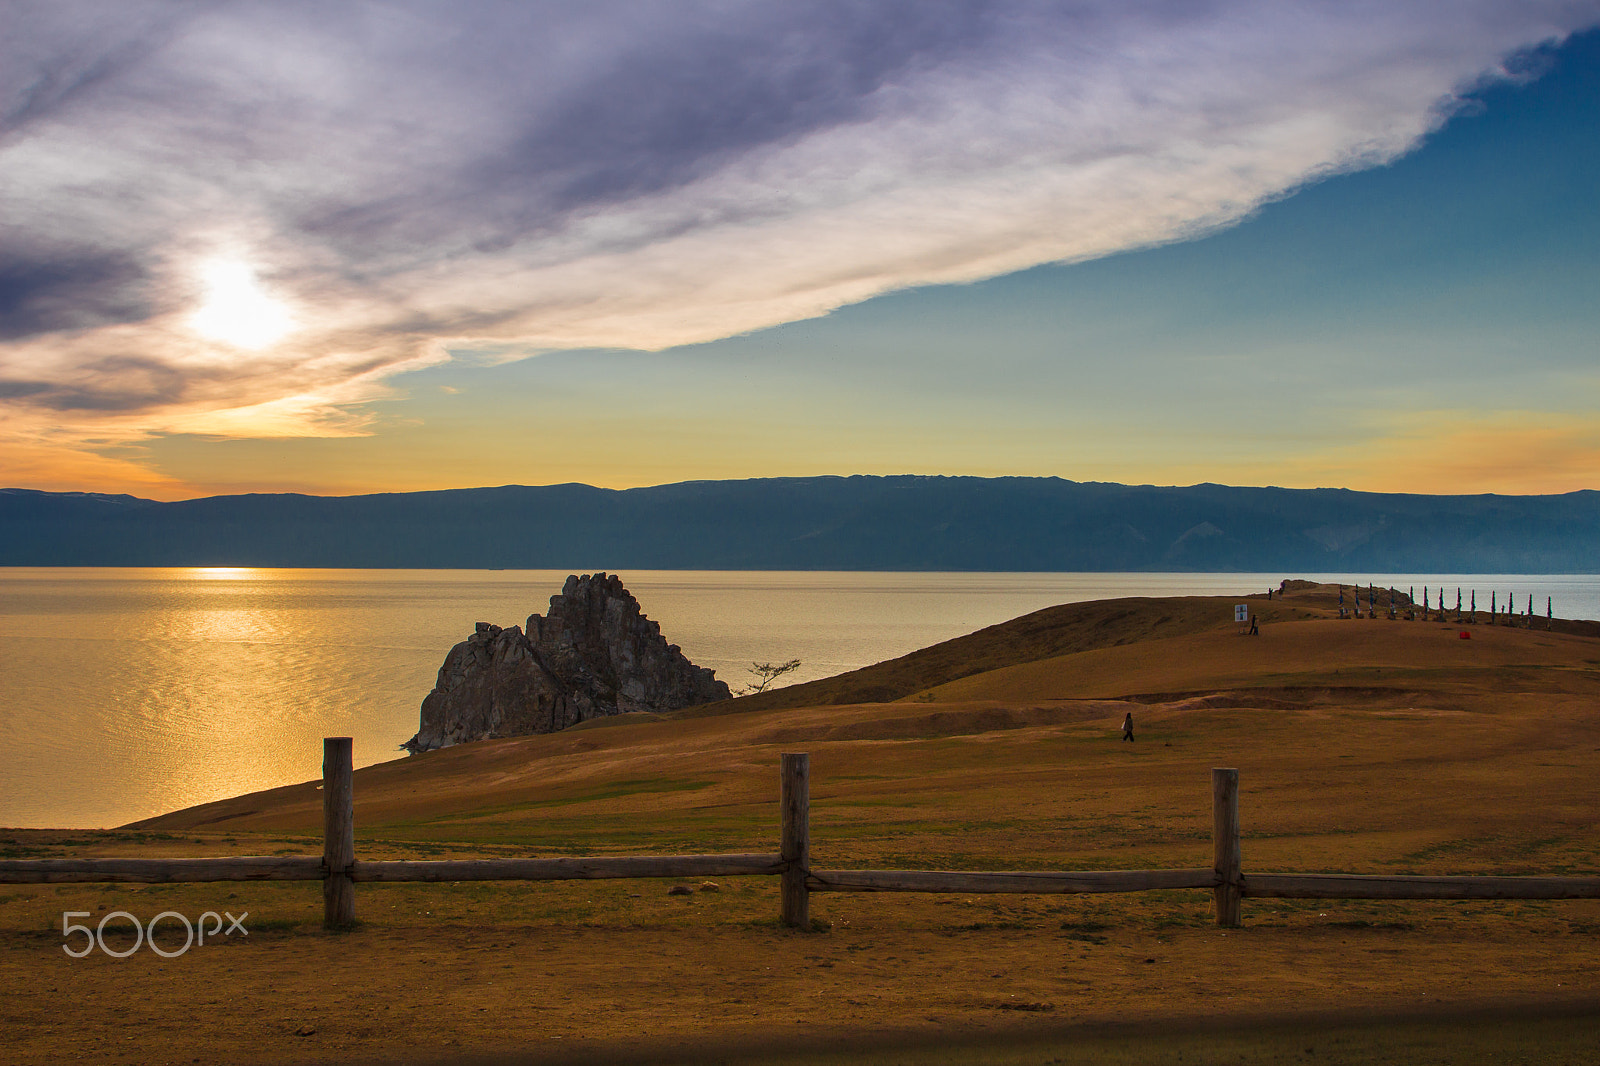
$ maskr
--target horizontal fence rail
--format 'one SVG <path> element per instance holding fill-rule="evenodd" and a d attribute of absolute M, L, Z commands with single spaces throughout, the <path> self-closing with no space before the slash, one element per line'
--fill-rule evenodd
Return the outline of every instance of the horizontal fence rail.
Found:
<path fill-rule="evenodd" d="M 109 882 L 323 881 L 326 926 L 332 930 L 354 923 L 354 886 L 359 883 L 509 880 L 540 881 L 622 878 L 689 878 L 764 875 L 781 877 L 781 921 L 788 926 L 809 926 L 809 895 L 815 892 L 883 892 L 1052 894 L 1197 889 L 1213 892 L 1217 925 L 1238 927 L 1241 900 L 1249 898 L 1461 900 L 1600 898 L 1600 876 L 1387 875 L 1244 873 L 1241 867 L 1237 770 L 1213 770 L 1213 868 L 1101 871 L 811 870 L 810 865 L 808 754 L 783 754 L 780 777 L 780 849 L 777 853 L 373 861 L 355 859 L 352 752 L 350 738 L 327 738 L 324 743 L 324 856 L 173 858 L 0 859 L 0 883 L 49 884 Z"/>
<path fill-rule="evenodd" d="M 1219 880 L 1215 869 L 1176 869 L 1164 870 L 1063 872 L 1055 871 L 968 872 L 956 871 L 858 870 L 815 870 L 806 881 L 809 891 L 826 891 L 1044 894 L 1130 892 L 1161 889 L 1214 888 Z"/>
<path fill-rule="evenodd" d="M 676 856 L 565 857 L 558 858 L 414 861 L 355 861 L 349 876 L 356 882 L 431 882 L 497 880 L 552 880 L 642 878 L 683 878 L 752 875 L 779 875 L 787 868 L 779 854 L 713 854 Z"/>
<path fill-rule="evenodd" d="M 157 883 L 286 880 L 323 880 L 328 872 L 323 860 L 315 857 L 273 857 L 240 856 L 219 858 L 128 859 L 112 858 L 0 860 L 0 883 Z"/>
<path fill-rule="evenodd" d="M 1242 891 L 1246 898 L 1353 899 L 1571 899 L 1600 897 L 1600 877 L 1560 876 L 1274 874 L 1249 874 L 1244 879 Z"/>

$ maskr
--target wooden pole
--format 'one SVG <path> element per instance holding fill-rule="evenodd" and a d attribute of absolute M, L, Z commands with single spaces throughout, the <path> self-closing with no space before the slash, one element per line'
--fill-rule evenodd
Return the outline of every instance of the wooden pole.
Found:
<path fill-rule="evenodd" d="M 333 930 L 347 928 L 354 924 L 354 886 L 350 875 L 355 859 L 354 834 L 352 738 L 331 737 L 324 740 L 323 780 L 325 840 L 323 861 L 326 868 L 324 883 L 325 929 Z"/>
<path fill-rule="evenodd" d="M 804 753 L 784 753 L 781 757 L 781 809 L 782 813 L 781 854 L 785 867 L 781 877 L 781 922 L 788 927 L 809 928 L 809 899 L 807 881 L 809 870 L 809 755 Z"/>
<path fill-rule="evenodd" d="M 1214 868 L 1218 881 L 1214 890 L 1216 923 L 1222 928 L 1238 928 L 1241 923 L 1241 894 L 1242 882 L 1237 769 L 1213 768 L 1214 828 Z"/>

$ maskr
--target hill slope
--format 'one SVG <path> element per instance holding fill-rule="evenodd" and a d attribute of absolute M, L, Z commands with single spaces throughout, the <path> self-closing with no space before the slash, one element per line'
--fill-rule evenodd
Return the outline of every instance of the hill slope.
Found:
<path fill-rule="evenodd" d="M 1463 642 L 1458 625 L 1419 620 L 1337 619 L 1335 589 L 1317 586 L 1250 601 L 1262 624 L 1261 637 L 1241 636 L 1231 620 L 1230 598 L 1111 599 L 1051 608 L 866 669 L 770 693 L 664 715 L 623 715 L 553 734 L 465 744 L 357 771 L 360 818 L 415 832 L 499 836 L 532 825 L 574 824 L 546 807 L 596 802 L 608 820 L 628 811 L 656 818 L 670 809 L 738 808 L 737 825 L 771 801 L 770 765 L 779 747 L 828 745 L 839 762 L 885 771 L 898 789 L 930 772 L 913 749 L 939 739 L 1013 733 L 1039 738 L 1058 730 L 1104 737 L 1132 709 L 1144 725 L 1209 715 L 1210 746 L 1265 710 L 1275 712 L 1265 736 L 1292 723 L 1324 731 L 1332 713 L 1364 715 L 1401 708 L 1497 706 L 1526 698 L 1528 708 L 1565 706 L 1597 729 L 1583 701 L 1600 694 L 1600 622 L 1557 622 L 1555 631 L 1476 624 Z M 159 829 L 312 828 L 320 824 L 320 796 L 313 782 L 213 803 L 138 823 Z M 1519 718 L 1489 725 L 1519 730 L 1537 725 Z M 913 742 L 906 748 L 882 749 L 883 742 Z M 1270 751 L 1251 754 L 1251 760 L 1278 758 Z"/>
<path fill-rule="evenodd" d="M 1242 636 L 1207 605 L 1129 601 L 1031 617 L 963 640 L 996 667 L 969 673 L 950 646 L 844 684 L 904 685 L 961 675 L 893 702 L 790 707 L 734 700 L 747 713 L 610 719 L 557 734 L 469 743 L 355 772 L 357 854 L 361 859 L 776 850 L 779 753 L 811 752 L 811 862 L 816 869 L 1124 869 L 1211 866 L 1211 767 L 1239 768 L 1246 872 L 1593 874 L 1600 866 L 1592 787 L 1600 768 L 1600 636 L 1576 631 L 1322 617 L 1327 592 L 1310 588 L 1276 601 L 1258 637 Z M 358 930 L 334 937 L 321 932 L 322 896 L 317 883 L 20 886 L 0 902 L 0 978 L 24 993 L 0 999 L 15 1031 L 43 1034 L 38 1062 L 126 1055 L 322 1062 L 356 1032 L 397 1062 L 436 1047 L 448 1062 L 460 1043 L 507 1048 L 508 1062 L 557 1037 L 648 1045 L 652 1063 L 676 1040 L 745 1033 L 767 1048 L 833 1023 L 842 1047 L 909 1023 L 942 1048 L 965 1027 L 991 1048 L 1002 1025 L 1048 1023 L 1081 1052 L 1085 1019 L 1149 1026 L 1177 1017 L 1205 1020 L 1183 1061 L 1239 1057 L 1215 1027 L 1245 1014 L 1339 1008 L 1365 1018 L 1404 1004 L 1508 1002 L 1520 1018 L 1541 1002 L 1581 996 L 1584 1023 L 1565 1061 L 1582 1061 L 1600 987 L 1593 960 L 1600 900 L 1445 902 L 1246 899 L 1243 931 L 1215 929 L 1206 890 L 1072 896 L 816 893 L 811 914 L 832 927 L 809 935 L 776 928 L 777 879 L 748 877 L 669 887 L 650 880 L 357 885 Z M 8 855 L 318 854 L 322 794 L 309 782 L 175 813 L 116 832 L 7 831 Z M 250 937 L 191 951 L 176 967 L 149 954 L 111 966 L 67 963 L 74 985 L 39 968 L 58 942 L 63 914 L 195 914 L 224 907 L 249 914 Z M 1344 1061 L 1351 1044 L 1315 1042 L 1291 1024 L 1294 1039 L 1259 1061 Z M 188 1011 L 152 1018 L 149 1002 L 214 1003 L 221 989 L 249 1012 Z M 1379 1061 L 1436 1061 L 1438 1043 L 1396 1043 L 1389 1029 Z M 39 973 L 76 995 L 73 1026 L 58 1026 L 62 999 Z M 1554 1062 L 1544 1036 L 1516 1050 Z M 1507 1046 L 1451 1061 L 1505 1061 Z M 1132 711 L 1138 739 L 1123 743 L 1117 725 Z M 130 971 L 154 993 L 127 998 Z M 1055 1061 L 1039 1052 L 1005 1061 Z"/>

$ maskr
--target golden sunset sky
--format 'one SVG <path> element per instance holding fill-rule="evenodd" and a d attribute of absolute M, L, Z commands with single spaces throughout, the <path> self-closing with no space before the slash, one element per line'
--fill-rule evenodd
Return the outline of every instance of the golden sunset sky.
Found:
<path fill-rule="evenodd" d="M 401 4 L 192 6 L 132 1 L 19 5 L 0 45 L 0 486 L 179 498 L 234 492 L 354 493 L 572 481 L 619 488 L 686 480 L 827 474 L 1045 475 L 1127 483 L 1322 486 L 1418 493 L 1549 493 L 1600 487 L 1600 207 L 1600 3 L 1074 3 Z"/>

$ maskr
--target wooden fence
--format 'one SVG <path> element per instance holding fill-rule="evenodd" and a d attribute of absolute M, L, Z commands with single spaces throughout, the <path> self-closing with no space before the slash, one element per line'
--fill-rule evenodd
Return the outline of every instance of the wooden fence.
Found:
<path fill-rule="evenodd" d="M 327 738 L 323 745 L 324 853 L 322 857 L 238 857 L 179 859 L 107 858 L 0 860 L 0 883 L 175 882 L 322 880 L 327 929 L 346 928 L 355 921 L 355 884 L 364 882 L 726 877 L 771 874 L 781 878 L 781 921 L 788 926 L 808 927 L 810 894 L 832 891 L 1045 894 L 1192 889 L 1211 890 L 1218 926 L 1239 927 L 1243 898 L 1448 899 L 1547 899 L 1600 898 L 1600 877 L 1412 876 L 1325 874 L 1244 874 L 1241 867 L 1237 769 L 1213 769 L 1213 866 L 1209 868 L 1117 871 L 1016 871 L 996 872 L 811 869 L 809 851 L 809 755 L 781 755 L 781 831 L 777 853 L 402 861 L 361 861 L 355 856 L 351 738 Z"/>

